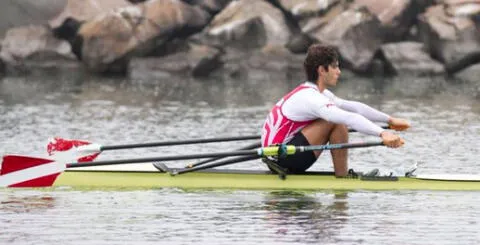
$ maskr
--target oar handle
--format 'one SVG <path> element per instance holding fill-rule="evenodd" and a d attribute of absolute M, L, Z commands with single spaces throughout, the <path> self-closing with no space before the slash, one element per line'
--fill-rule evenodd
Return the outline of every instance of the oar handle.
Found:
<path fill-rule="evenodd" d="M 316 145 L 304 146 L 286 145 L 274 146 L 259 148 L 260 154 L 263 156 L 272 156 L 291 155 L 302 152 L 308 151 L 331 150 L 335 149 L 358 148 L 366 147 L 379 146 L 384 145 L 382 141 L 376 141 L 372 142 L 368 142 L 350 143 L 336 144 Z"/>
<path fill-rule="evenodd" d="M 306 151 L 327 150 L 337 149 L 354 148 L 364 148 L 366 147 L 381 146 L 385 144 L 381 141 L 375 141 L 371 142 L 363 142 L 353 143 L 335 144 L 319 145 L 303 146 L 297 147 L 296 151 L 302 152 Z"/>
<path fill-rule="evenodd" d="M 260 139 L 260 135 L 251 135 L 249 136 L 224 137 L 216 138 L 197 139 L 187 140 L 172 141 L 152 142 L 148 143 L 130 144 L 117 145 L 103 146 L 101 148 L 102 151 L 109 150 L 127 149 L 134 148 L 153 147 L 178 145 L 191 144 L 208 143 L 219 142 L 236 141 L 245 140 Z"/>

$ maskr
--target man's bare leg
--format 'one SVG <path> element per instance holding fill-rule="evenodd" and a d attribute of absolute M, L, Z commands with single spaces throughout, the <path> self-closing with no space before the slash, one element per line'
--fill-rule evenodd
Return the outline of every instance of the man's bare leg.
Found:
<path fill-rule="evenodd" d="M 306 138 L 311 145 L 320 145 L 328 143 L 332 144 L 347 143 L 348 141 L 348 130 L 346 126 L 338 124 L 335 124 L 319 119 L 302 129 L 302 133 Z M 331 151 L 335 174 L 337 177 L 346 176 L 348 173 L 348 149 L 336 149 Z M 318 157 L 321 153 L 321 151 L 315 151 L 314 154 Z"/>

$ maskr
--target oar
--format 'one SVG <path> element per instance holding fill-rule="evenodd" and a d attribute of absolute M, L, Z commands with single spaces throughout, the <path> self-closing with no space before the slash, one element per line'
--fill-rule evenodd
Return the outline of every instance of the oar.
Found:
<path fill-rule="evenodd" d="M 285 149 L 286 151 L 286 155 L 292 155 L 298 153 L 307 151 L 328 150 L 337 149 L 356 148 L 377 146 L 384 145 L 383 142 L 364 142 L 360 143 L 353 143 L 335 144 L 319 145 L 301 146 L 287 145 Z M 173 171 L 169 173 L 172 175 L 176 175 L 205 169 L 228 165 L 234 163 L 250 160 L 257 159 L 264 156 L 279 156 L 279 151 L 283 151 L 279 147 L 275 146 L 276 147 L 271 147 L 259 148 L 265 151 L 262 156 L 260 154 L 252 157 L 252 158 L 226 160 L 220 162 L 202 166 L 198 166 L 193 168 L 186 169 L 178 171 Z"/>
<path fill-rule="evenodd" d="M 238 141 L 245 140 L 259 139 L 261 137 L 257 135 L 250 135 L 248 136 L 220 137 L 214 138 L 195 139 L 172 141 L 166 141 L 143 143 L 130 144 L 110 145 L 104 146 L 99 144 L 95 144 L 84 140 L 66 139 L 57 137 L 53 139 L 48 143 L 47 148 L 49 155 L 61 155 L 74 157 L 79 162 L 88 162 L 92 161 L 103 151 L 127 149 L 140 148 L 152 147 L 169 146 L 191 144 L 198 144 L 218 142 Z"/>
<path fill-rule="evenodd" d="M 216 157 L 218 158 L 213 158 L 204 160 L 194 164 L 189 164 L 184 168 L 192 168 L 203 165 L 207 163 L 215 161 L 220 159 L 224 157 Z M 261 146 L 261 143 L 255 143 L 241 148 L 237 150 L 244 150 L 256 148 Z M 383 129 L 389 129 L 389 126 L 382 126 Z M 357 132 L 356 130 L 350 129 L 349 128 L 349 132 Z M 257 137 L 260 138 L 260 136 Z"/>
<path fill-rule="evenodd" d="M 224 157 L 216 157 L 214 158 L 210 158 L 199 162 L 194 164 L 190 164 L 184 167 L 187 168 L 191 168 L 203 165 L 207 163 L 222 159 Z M 261 146 L 261 143 L 254 143 L 249 145 L 243 147 L 236 150 L 245 150 L 257 148 Z"/>
<path fill-rule="evenodd" d="M 174 175 L 186 173 L 205 169 L 212 168 L 211 166 L 215 167 L 216 166 L 222 166 L 231 164 L 236 163 L 248 161 L 258 159 L 260 158 L 260 156 L 254 155 L 249 155 L 247 156 L 242 156 L 217 162 L 213 164 L 200 166 L 199 167 L 189 168 L 184 169 L 180 170 L 168 168 L 165 164 L 161 163 L 155 163 L 153 164 L 156 168 L 161 170 L 161 171 L 170 173 L 170 175 L 174 176 Z"/>
<path fill-rule="evenodd" d="M 127 144 L 104 146 L 99 144 L 95 144 L 85 140 L 67 139 L 56 137 L 49 142 L 47 146 L 47 153 L 52 156 L 69 157 L 74 158 L 79 162 L 88 162 L 92 161 L 103 151 L 151 147 L 170 146 L 176 145 L 195 144 L 235 141 L 248 140 L 257 140 L 262 137 L 259 135 L 251 135 L 247 136 L 220 137 L 216 138 L 194 139 L 189 140 L 167 141 L 145 143 Z M 385 129 L 388 129 L 388 126 L 381 126 Z M 354 130 L 349 130 L 349 132 L 357 132 Z M 212 161 L 207 161 L 204 163 L 211 162 Z"/>
<path fill-rule="evenodd" d="M 167 156 L 143 158 L 89 162 L 80 163 L 76 162 L 72 163 L 67 163 L 50 159 L 39 158 L 23 156 L 9 155 L 3 157 L 2 169 L 0 171 L 0 187 L 37 187 L 52 186 L 57 176 L 67 168 L 80 168 L 90 166 L 97 166 L 151 162 L 205 158 L 218 157 L 241 156 L 256 156 L 261 157 L 283 155 L 292 155 L 300 152 L 322 150 L 379 146 L 383 145 L 383 142 L 365 142 L 363 143 L 355 143 L 335 144 L 321 145 L 301 146 L 287 145 L 266 147 L 249 150 L 211 153 L 195 154 L 175 156 Z M 212 164 L 208 166 L 203 166 L 203 168 L 208 168 L 217 167 L 217 165 Z"/>

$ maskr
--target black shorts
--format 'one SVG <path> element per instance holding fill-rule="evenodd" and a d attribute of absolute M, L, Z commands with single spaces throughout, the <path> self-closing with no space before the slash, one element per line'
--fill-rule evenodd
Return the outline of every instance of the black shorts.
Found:
<path fill-rule="evenodd" d="M 307 151 L 287 156 L 286 158 L 282 158 L 278 159 L 277 164 L 282 167 L 287 169 L 289 173 L 303 173 L 314 164 L 317 159 L 313 151 Z M 305 146 L 310 145 L 310 144 L 303 134 L 299 131 L 289 142 L 285 143 L 288 145 Z"/>

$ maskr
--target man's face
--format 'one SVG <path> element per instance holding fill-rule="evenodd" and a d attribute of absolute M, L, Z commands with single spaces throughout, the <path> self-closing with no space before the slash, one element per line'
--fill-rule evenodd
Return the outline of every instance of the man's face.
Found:
<path fill-rule="evenodd" d="M 324 69 L 321 70 L 323 70 L 322 75 L 324 77 L 324 81 L 326 86 L 336 86 L 336 84 L 341 73 L 338 61 L 335 62 L 329 65 L 329 67 L 328 71 Z"/>

